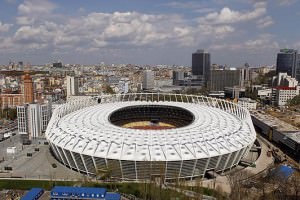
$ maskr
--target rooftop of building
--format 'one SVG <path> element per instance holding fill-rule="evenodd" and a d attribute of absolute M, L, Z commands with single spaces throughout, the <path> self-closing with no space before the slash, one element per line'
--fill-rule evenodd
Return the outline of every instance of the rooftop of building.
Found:
<path fill-rule="evenodd" d="M 282 86 L 276 86 L 278 87 L 274 87 L 274 89 L 281 90 L 297 90 L 297 85 L 296 87 Z"/>
<path fill-rule="evenodd" d="M 282 133 L 292 139 L 298 142 L 300 142 L 300 130 L 296 127 L 290 124 L 279 119 L 268 114 L 263 111 L 251 111 L 251 114 L 264 123 Z"/>
<path fill-rule="evenodd" d="M 76 200 L 79 196 L 80 197 L 84 199 L 94 199 L 113 200 L 119 200 L 121 199 L 121 195 L 117 193 L 107 192 L 106 188 L 102 188 L 84 187 L 77 187 L 59 186 L 55 186 L 51 191 L 51 196 L 54 197 L 58 196 L 59 197 L 74 197 Z"/>
<path fill-rule="evenodd" d="M 252 103 L 256 103 L 256 101 L 250 98 L 239 98 L 239 101 L 242 102 Z"/>

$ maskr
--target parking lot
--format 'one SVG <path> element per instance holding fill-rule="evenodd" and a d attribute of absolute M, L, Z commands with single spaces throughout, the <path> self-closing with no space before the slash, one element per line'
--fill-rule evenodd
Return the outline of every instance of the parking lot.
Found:
<path fill-rule="evenodd" d="M 78 180 L 83 179 L 83 175 L 80 174 L 62 165 L 61 163 L 57 162 L 51 154 L 48 145 L 46 145 L 42 142 L 35 141 L 30 145 L 22 145 L 20 135 L 17 135 L 0 142 L 0 178 L 17 178 L 40 179 L 48 179 L 55 180 L 53 179 L 67 180 Z M 16 153 L 7 153 L 7 147 L 16 147 Z M 12 170 L 4 170 L 11 166 Z M 52 167 L 54 163 L 57 167 Z M 32 155 L 28 157 L 28 153 Z"/>
<path fill-rule="evenodd" d="M 11 137 L 4 140 L 0 142 L 0 158 L 1 162 L 8 160 L 17 155 L 7 154 L 7 147 L 16 147 L 18 152 L 22 150 L 22 146 L 21 139 L 20 135 L 16 135 L 18 134 L 11 136 Z"/>

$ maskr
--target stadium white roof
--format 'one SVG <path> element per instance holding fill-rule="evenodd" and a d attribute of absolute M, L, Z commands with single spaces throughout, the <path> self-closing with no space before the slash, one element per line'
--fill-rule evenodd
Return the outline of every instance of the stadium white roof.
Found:
<path fill-rule="evenodd" d="M 235 115 L 218 108 L 196 103 L 169 102 L 126 101 L 128 102 L 103 103 L 83 108 L 65 115 L 61 118 L 54 127 L 53 123 L 47 132 L 47 139 L 51 142 L 64 149 L 83 154 L 111 159 L 145 161 L 172 161 L 197 159 L 225 154 L 237 151 L 253 142 L 255 137 L 255 132 L 251 121 L 247 118 L 241 119 Z M 194 116 L 194 121 L 190 124 L 184 127 L 171 129 L 157 130 L 146 130 L 123 128 L 112 124 L 109 120 L 109 115 L 113 112 L 123 107 L 137 105 L 164 105 L 181 107 L 191 112 Z"/>

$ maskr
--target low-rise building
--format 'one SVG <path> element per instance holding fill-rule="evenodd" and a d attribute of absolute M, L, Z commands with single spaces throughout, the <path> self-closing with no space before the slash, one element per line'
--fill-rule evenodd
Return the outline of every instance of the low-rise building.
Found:
<path fill-rule="evenodd" d="M 288 100 L 292 99 L 296 96 L 299 95 L 299 91 L 300 87 L 298 85 L 298 81 L 285 73 L 280 73 L 275 77 L 273 77 L 273 78 L 272 99 L 274 104 L 278 106 L 285 106 L 288 102 Z"/>
<path fill-rule="evenodd" d="M 225 90 L 225 98 L 236 99 L 242 98 L 246 96 L 245 95 L 246 89 L 243 87 L 235 86 L 233 87 L 225 87 L 224 92 Z"/>
<path fill-rule="evenodd" d="M 283 86 L 279 86 L 272 89 L 274 90 L 272 91 L 274 99 L 275 99 L 275 105 L 280 106 L 285 106 L 288 102 L 288 100 L 290 100 L 294 98 L 295 96 L 299 95 L 299 86 L 291 87 Z"/>
<path fill-rule="evenodd" d="M 249 110 L 256 110 L 257 106 L 257 102 L 256 101 L 249 98 L 242 98 L 238 99 L 238 105 L 239 105 Z"/>
<path fill-rule="evenodd" d="M 23 105 L 24 103 L 24 95 L 22 94 L 0 94 L 0 103 L 1 109 L 10 108 L 15 108 L 20 105 Z"/>
<path fill-rule="evenodd" d="M 72 187 L 60 186 L 56 186 L 50 191 L 51 199 L 60 200 L 73 200 L 71 199 L 84 200 L 90 199 L 99 200 L 121 200 L 121 195 L 118 193 L 108 192 L 105 188 L 101 188 L 81 187 Z"/>
<path fill-rule="evenodd" d="M 265 88 L 261 89 L 258 89 L 257 92 L 257 97 L 261 99 L 271 98 L 272 94 L 272 88 Z"/>

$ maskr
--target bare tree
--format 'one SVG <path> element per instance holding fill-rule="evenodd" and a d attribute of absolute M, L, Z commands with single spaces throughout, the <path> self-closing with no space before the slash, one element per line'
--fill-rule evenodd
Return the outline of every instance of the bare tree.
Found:
<path fill-rule="evenodd" d="M 233 172 L 228 174 L 227 176 L 231 189 L 230 199 L 235 200 L 241 200 L 248 199 L 250 194 L 250 191 L 245 187 L 243 187 L 243 184 L 250 180 L 248 180 L 251 175 L 252 174 L 248 171 L 242 170 L 244 171 Z"/>
<path fill-rule="evenodd" d="M 298 172 L 294 172 L 292 176 L 289 179 L 290 186 L 291 192 L 293 195 L 295 200 L 296 199 L 300 199 L 300 172 L 296 171 Z"/>

